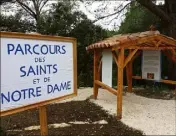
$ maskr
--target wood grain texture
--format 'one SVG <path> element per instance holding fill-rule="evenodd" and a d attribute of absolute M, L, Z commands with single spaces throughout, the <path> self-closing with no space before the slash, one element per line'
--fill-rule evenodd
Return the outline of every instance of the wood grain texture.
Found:
<path fill-rule="evenodd" d="M 129 63 L 138 50 L 139 49 L 135 49 L 132 51 L 130 50 L 129 54 L 125 60 L 124 65 L 124 67 Z"/>
<path fill-rule="evenodd" d="M 115 61 L 117 66 L 119 65 L 118 58 L 118 56 L 116 52 L 114 51 L 112 51 L 112 53 L 114 60 Z"/>
<path fill-rule="evenodd" d="M 48 129 L 47 118 L 47 114 L 46 107 L 45 106 L 41 106 L 40 108 L 39 106 L 39 112 L 40 124 L 40 128 L 41 136 L 48 136 Z"/>
<path fill-rule="evenodd" d="M 117 119 L 121 119 L 122 117 L 122 101 L 123 87 L 123 76 L 124 62 L 124 49 L 121 49 L 119 53 L 119 57 L 118 55 L 119 61 L 118 69 L 117 78 L 118 76 L 117 82 L 118 91 L 117 89 L 118 92 L 117 95 Z"/>
<path fill-rule="evenodd" d="M 131 58 L 131 62 L 130 60 L 126 66 L 126 72 L 127 80 L 128 88 L 128 92 L 132 92 L 132 64 L 133 62 Z M 133 51 L 129 50 L 130 53 Z"/>
<path fill-rule="evenodd" d="M 114 89 L 100 81 L 96 80 L 95 83 L 108 91 L 115 95 L 117 95 L 117 90 Z"/>
<path fill-rule="evenodd" d="M 94 50 L 94 66 L 93 64 L 94 72 L 94 78 L 93 89 L 94 99 L 97 99 L 98 93 L 98 85 L 95 83 L 96 79 L 97 81 L 99 77 L 98 70 L 99 65 L 98 64 L 100 56 L 100 52 L 98 50 Z"/>

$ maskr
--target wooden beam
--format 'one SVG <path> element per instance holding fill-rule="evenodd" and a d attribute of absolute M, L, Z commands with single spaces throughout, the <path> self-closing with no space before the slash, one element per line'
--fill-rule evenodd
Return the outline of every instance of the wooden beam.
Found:
<path fill-rule="evenodd" d="M 132 76 L 133 79 L 142 79 L 142 77 L 140 76 Z"/>
<path fill-rule="evenodd" d="M 170 80 L 164 80 L 162 79 L 158 82 L 169 84 L 176 85 L 176 81 Z M 132 76 L 133 79 L 142 80 L 143 80 L 141 76 Z"/>
<path fill-rule="evenodd" d="M 97 99 L 98 93 L 98 85 L 95 83 L 96 79 L 97 81 L 99 77 L 98 72 L 98 63 L 100 55 L 99 51 L 95 49 L 94 50 L 94 86 L 93 91 L 94 95 L 94 99 Z"/>
<path fill-rule="evenodd" d="M 47 117 L 46 106 L 41 106 L 40 108 L 39 106 L 39 111 L 40 125 L 41 136 L 48 136 L 48 130 Z"/>
<path fill-rule="evenodd" d="M 105 89 L 112 93 L 112 94 L 117 95 L 117 91 L 109 86 L 100 81 L 96 80 L 95 83 Z"/>
<path fill-rule="evenodd" d="M 156 47 L 160 47 L 159 46 L 162 42 L 162 40 L 158 41 L 155 45 Z"/>
<path fill-rule="evenodd" d="M 119 56 L 118 55 L 119 60 L 118 71 L 117 75 L 118 73 L 117 78 L 118 76 L 117 85 L 118 89 L 117 98 L 117 119 L 121 119 L 122 117 L 122 101 L 123 87 L 123 76 L 124 62 L 124 48 L 122 49 L 120 49 Z"/>
<path fill-rule="evenodd" d="M 168 84 L 171 84 L 176 85 L 176 81 L 168 80 L 161 80 L 160 82 Z"/>
<path fill-rule="evenodd" d="M 100 80 L 101 76 L 102 63 L 102 59 L 101 58 L 98 68 L 98 80 Z"/>
<path fill-rule="evenodd" d="M 146 47 L 138 45 L 139 46 L 133 45 L 135 46 L 130 46 L 124 49 L 132 49 L 145 50 L 162 50 L 171 49 L 175 49 L 176 51 L 176 47 L 170 46 L 166 46 L 152 47 L 146 46 Z M 115 50 L 123 48 L 119 46 L 117 47 L 113 47 L 112 50 Z"/>
<path fill-rule="evenodd" d="M 128 92 L 132 92 L 132 63 L 134 62 L 131 61 L 127 64 L 126 69 L 126 74 L 128 87 Z M 131 53 L 131 50 L 130 51 Z"/>
<path fill-rule="evenodd" d="M 139 49 L 136 49 L 131 52 L 129 54 L 125 60 L 124 65 L 125 68 L 126 66 L 129 62 L 130 62 L 132 58 L 138 50 Z"/>
<path fill-rule="evenodd" d="M 170 59 L 175 63 L 176 63 L 176 55 L 171 54 L 173 53 L 168 53 L 168 51 L 164 50 L 163 53 Z"/>
<path fill-rule="evenodd" d="M 175 101 L 176 99 L 176 85 L 175 87 Z"/>
<path fill-rule="evenodd" d="M 176 55 L 176 50 L 172 49 L 171 48 L 171 52 L 175 57 Z"/>
<path fill-rule="evenodd" d="M 142 54 L 142 53 L 141 49 L 140 51 L 138 50 L 136 54 L 132 57 L 131 62 L 133 62 L 136 58 Z"/>
<path fill-rule="evenodd" d="M 162 35 L 158 35 L 158 39 L 162 40 L 162 42 L 163 40 L 165 44 L 167 44 L 171 45 L 176 46 L 176 40 L 174 39 L 167 38 L 167 37 Z"/>
<path fill-rule="evenodd" d="M 118 58 L 118 57 L 115 51 L 112 51 L 112 54 L 117 66 L 119 65 Z"/>

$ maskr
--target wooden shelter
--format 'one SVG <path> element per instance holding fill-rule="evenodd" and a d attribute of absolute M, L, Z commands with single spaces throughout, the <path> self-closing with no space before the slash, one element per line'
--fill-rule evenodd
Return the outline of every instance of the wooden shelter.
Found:
<path fill-rule="evenodd" d="M 132 72 L 132 68 L 133 60 L 138 56 L 141 54 L 142 50 L 161 50 L 165 55 L 171 59 L 176 63 L 176 39 L 163 35 L 158 31 L 145 31 L 147 32 L 133 33 L 134 34 L 114 35 L 114 36 L 90 45 L 85 49 L 88 51 L 93 50 L 94 52 L 94 98 L 97 99 L 98 93 L 98 88 L 101 87 L 112 93 L 117 96 L 117 118 L 120 119 L 122 118 L 122 104 L 123 82 L 123 73 L 125 67 L 126 69 L 127 75 L 128 91 L 131 92 L 132 90 L 132 78 L 139 79 L 141 79 L 141 76 L 133 76 Z M 100 80 L 100 74 L 102 63 L 101 58 L 103 49 L 111 49 L 112 54 L 115 61 L 118 69 L 117 72 L 117 90 L 116 90 L 105 84 Z M 176 81 L 166 80 L 162 80 L 159 82 L 162 82 L 170 84 L 175 84 L 176 86 Z M 126 56 L 123 54 L 127 51 L 128 51 L 128 55 Z"/>

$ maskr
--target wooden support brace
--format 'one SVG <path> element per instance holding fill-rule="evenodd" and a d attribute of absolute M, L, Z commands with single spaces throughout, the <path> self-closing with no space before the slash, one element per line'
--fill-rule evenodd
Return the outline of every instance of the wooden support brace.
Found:
<path fill-rule="evenodd" d="M 175 57 L 176 55 L 176 50 L 172 49 L 171 48 L 171 52 Z"/>
<path fill-rule="evenodd" d="M 129 62 L 130 62 L 132 58 L 138 50 L 139 49 L 136 49 L 131 52 L 130 53 L 125 60 L 124 65 L 125 68 L 126 66 Z"/>
<path fill-rule="evenodd" d="M 119 65 L 118 58 L 118 57 L 115 51 L 112 51 L 112 54 L 117 66 Z"/>
<path fill-rule="evenodd" d="M 96 80 L 95 83 L 105 89 L 112 93 L 112 94 L 117 95 L 117 91 L 109 86 L 105 84 L 100 81 Z"/>
<path fill-rule="evenodd" d="M 48 136 L 48 130 L 47 117 L 46 106 L 42 106 L 40 107 L 39 108 L 39 112 L 40 124 L 41 136 Z"/>
<path fill-rule="evenodd" d="M 176 55 L 171 54 L 169 53 L 165 50 L 162 52 L 170 59 L 174 62 L 176 63 Z M 172 52 L 172 51 L 171 50 L 171 52 Z"/>
<path fill-rule="evenodd" d="M 118 76 L 117 85 L 118 89 L 117 92 L 118 90 L 117 95 L 117 119 L 121 119 L 122 117 L 122 101 L 123 87 L 123 76 L 124 62 L 124 48 L 120 49 L 120 50 L 118 58 L 119 58 L 118 72 L 117 75 L 118 73 L 117 78 Z"/>
<path fill-rule="evenodd" d="M 167 43 L 171 45 L 176 46 L 176 42 L 174 40 L 170 40 L 166 37 L 157 35 L 159 36 L 157 37 L 163 41 L 165 41 L 165 43 Z"/>
<path fill-rule="evenodd" d="M 162 42 L 162 40 L 158 41 L 155 45 L 156 47 L 160 47 L 159 46 Z"/>
<path fill-rule="evenodd" d="M 137 53 L 132 57 L 131 62 L 133 62 L 136 58 L 142 54 L 142 51 L 137 51 Z"/>

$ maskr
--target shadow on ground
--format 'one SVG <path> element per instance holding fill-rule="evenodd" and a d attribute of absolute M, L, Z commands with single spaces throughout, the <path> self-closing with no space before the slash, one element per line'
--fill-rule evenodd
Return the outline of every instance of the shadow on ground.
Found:
<path fill-rule="evenodd" d="M 100 107 L 92 103 L 88 100 L 84 100 L 86 101 L 73 101 L 65 103 L 55 104 L 47 106 L 48 122 L 48 124 L 61 123 L 67 123 L 77 121 L 83 121 L 90 122 L 90 124 L 72 124 L 70 127 L 58 128 L 50 128 L 49 131 L 49 136 L 87 136 L 91 135 L 98 136 L 132 136 L 140 136 L 144 134 L 140 131 L 136 130 L 125 125 L 120 121 L 116 121 L 116 117 L 110 115 Z M 39 125 L 39 123 L 38 110 L 29 110 L 31 111 L 26 111 L 12 115 L 3 117 L 1 117 L 1 126 L 6 133 L 7 136 L 39 136 L 41 131 L 37 130 L 25 131 L 24 128 L 27 127 L 32 126 Z M 91 124 L 93 122 L 98 121 L 100 120 L 105 120 L 109 123 L 107 124 Z M 14 131 L 16 130 L 21 130 L 19 131 Z"/>

